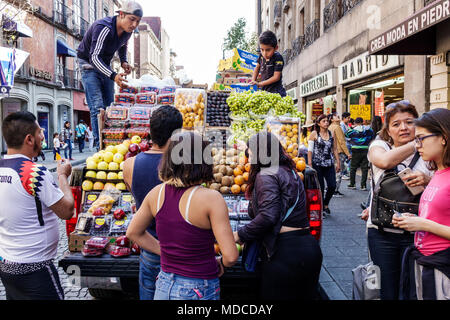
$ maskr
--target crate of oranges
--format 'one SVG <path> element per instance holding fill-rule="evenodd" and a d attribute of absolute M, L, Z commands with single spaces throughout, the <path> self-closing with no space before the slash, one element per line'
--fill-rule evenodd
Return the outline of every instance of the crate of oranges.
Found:
<path fill-rule="evenodd" d="M 299 129 L 300 119 L 296 120 L 294 119 L 291 121 L 281 121 L 274 119 L 268 119 L 267 122 L 267 131 L 272 133 L 276 135 L 279 139 L 281 144 L 288 154 L 293 158 L 298 157 L 299 139 Z"/>

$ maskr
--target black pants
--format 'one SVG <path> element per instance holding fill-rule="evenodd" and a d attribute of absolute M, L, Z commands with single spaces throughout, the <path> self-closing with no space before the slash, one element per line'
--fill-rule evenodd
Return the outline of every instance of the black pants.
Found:
<path fill-rule="evenodd" d="M 374 264 L 380 268 L 381 282 L 380 296 L 381 300 L 399 300 L 400 279 L 402 264 L 402 259 L 405 251 L 414 241 L 414 235 L 410 234 L 400 234 L 388 232 L 381 232 L 374 228 L 368 228 L 368 244 L 371 258 Z"/>
<path fill-rule="evenodd" d="M 84 148 L 85 142 L 85 137 L 78 137 L 77 139 L 79 148 L 79 152 L 82 153 Z"/>
<path fill-rule="evenodd" d="M 326 167 L 316 166 L 313 163 L 313 167 L 317 172 L 318 178 L 321 189 L 322 197 L 324 206 L 328 206 L 331 199 L 336 189 L 336 174 L 334 165 L 330 167 Z M 327 186 L 327 191 L 325 195 L 324 194 L 325 184 L 324 180 L 326 180 Z"/>
<path fill-rule="evenodd" d="M 319 245 L 316 239 L 309 234 L 309 230 L 305 236 L 303 231 L 291 231 L 279 235 L 276 245 L 277 250 L 269 261 L 263 261 L 261 272 L 261 299 L 266 300 L 317 300 L 319 297 L 318 288 L 319 278 L 323 256 Z"/>
<path fill-rule="evenodd" d="M 12 275 L 8 273 L 0 272 L 0 278 L 5 288 L 7 300 L 64 300 L 64 290 L 62 289 L 58 273 L 53 263 L 37 271 L 28 274 L 20 275 Z"/>
<path fill-rule="evenodd" d="M 361 167 L 362 176 L 361 179 L 361 188 L 366 188 L 366 184 L 368 175 L 369 164 L 368 157 L 368 149 L 358 149 L 352 148 L 352 157 L 350 165 L 350 185 L 355 187 L 356 176 L 356 172 L 359 167 Z"/>

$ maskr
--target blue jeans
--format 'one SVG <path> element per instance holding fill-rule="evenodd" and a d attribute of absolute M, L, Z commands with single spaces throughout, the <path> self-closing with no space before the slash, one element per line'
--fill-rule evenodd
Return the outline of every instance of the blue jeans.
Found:
<path fill-rule="evenodd" d="M 334 165 L 330 166 L 332 167 L 327 167 L 317 166 L 313 164 L 313 168 L 317 171 L 318 178 L 321 189 L 322 197 L 324 206 L 328 206 L 331 199 L 336 189 L 336 174 Z M 324 196 L 325 182 L 324 180 L 326 180 L 327 186 L 327 191 L 325 195 Z"/>
<path fill-rule="evenodd" d="M 154 298 L 156 282 L 157 277 L 160 271 L 160 256 L 146 251 L 141 249 L 139 272 L 139 290 L 140 300 L 153 300 Z"/>
<path fill-rule="evenodd" d="M 70 139 L 68 139 L 64 142 L 68 145 L 67 146 L 64 150 L 64 154 L 66 159 L 73 159 L 72 158 L 72 143 Z M 67 156 L 67 151 L 69 151 L 69 158 Z"/>
<path fill-rule="evenodd" d="M 403 255 L 407 247 L 413 244 L 414 240 L 414 235 L 410 234 L 399 234 L 388 232 L 381 232 L 374 228 L 368 228 L 368 244 L 371 258 L 374 264 L 380 268 L 381 280 L 381 287 L 380 294 L 381 300 L 399 300 L 400 280 L 400 276 L 401 272 Z"/>
<path fill-rule="evenodd" d="M 82 153 L 85 145 L 85 138 L 83 137 L 77 137 L 78 144 L 79 148 L 79 152 Z"/>
<path fill-rule="evenodd" d="M 156 282 L 156 290 L 154 300 L 220 300 L 220 283 L 218 278 L 210 280 L 201 279 L 184 277 L 173 273 L 168 273 L 161 271 Z"/>
<path fill-rule="evenodd" d="M 85 92 L 87 102 L 90 110 L 91 122 L 94 139 L 94 148 L 99 146 L 99 133 L 97 117 L 101 109 L 104 109 L 114 101 L 114 81 L 108 78 L 94 69 L 82 69 L 81 73 L 82 77 L 82 82 Z"/>

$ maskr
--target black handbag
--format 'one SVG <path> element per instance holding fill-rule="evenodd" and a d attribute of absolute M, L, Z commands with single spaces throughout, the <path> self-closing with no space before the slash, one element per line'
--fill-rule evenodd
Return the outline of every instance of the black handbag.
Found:
<path fill-rule="evenodd" d="M 385 228 L 402 229 L 394 227 L 392 223 L 392 218 L 395 212 L 404 213 L 408 213 L 418 215 L 419 205 L 421 194 L 413 195 L 406 186 L 402 179 L 398 175 L 397 165 L 395 168 L 386 170 L 379 179 L 376 185 L 374 185 L 374 178 L 372 175 L 372 186 L 373 194 L 371 206 L 371 220 L 374 225 L 378 226 L 378 229 L 382 231 Z M 408 167 L 412 169 L 420 158 L 419 152 L 418 154 L 417 151 Z"/>

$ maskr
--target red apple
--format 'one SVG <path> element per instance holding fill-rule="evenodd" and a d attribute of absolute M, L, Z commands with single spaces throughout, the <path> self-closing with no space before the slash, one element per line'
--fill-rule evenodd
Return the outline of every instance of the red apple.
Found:
<path fill-rule="evenodd" d="M 129 152 L 136 154 L 139 152 L 139 146 L 138 144 L 134 144 L 134 143 L 130 145 L 129 148 Z"/>
<path fill-rule="evenodd" d="M 93 216 L 100 216 L 105 215 L 105 211 L 103 207 L 98 207 L 100 208 L 96 208 L 93 213 Z"/>
<path fill-rule="evenodd" d="M 128 247 L 129 245 L 129 239 L 125 236 L 121 236 L 116 239 L 115 245 L 122 247 Z"/>
<path fill-rule="evenodd" d="M 139 145 L 139 147 L 142 153 L 143 152 L 147 151 L 151 148 L 150 147 L 147 141 L 142 141 Z"/>
<path fill-rule="evenodd" d="M 116 209 L 113 214 L 113 215 L 116 220 L 122 220 L 126 215 L 124 211 L 125 210 L 120 209 Z"/>
<path fill-rule="evenodd" d="M 137 155 L 131 152 L 129 152 L 125 155 L 124 160 L 125 160 L 132 157 L 136 156 Z"/>
<path fill-rule="evenodd" d="M 135 243 L 134 242 L 131 248 L 131 252 L 136 255 L 140 255 L 140 250 L 139 246 Z"/>

